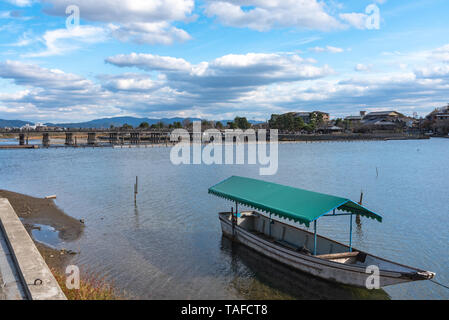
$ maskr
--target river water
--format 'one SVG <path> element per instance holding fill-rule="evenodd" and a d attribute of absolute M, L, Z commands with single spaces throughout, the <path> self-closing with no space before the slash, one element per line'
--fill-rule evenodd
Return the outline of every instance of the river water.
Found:
<path fill-rule="evenodd" d="M 276 175 L 259 177 L 259 165 L 173 165 L 170 161 L 170 147 L 124 149 L 100 148 L 66 148 L 0 151 L 0 188 L 39 197 L 57 194 L 56 204 L 71 216 L 86 220 L 85 232 L 79 240 L 58 246 L 81 252 L 72 261 L 82 268 L 94 270 L 113 282 L 131 298 L 152 299 L 305 299 L 328 298 L 449 299 L 449 291 L 428 281 L 397 285 L 375 293 L 334 285 L 290 270 L 243 247 L 234 245 L 222 238 L 217 212 L 231 209 L 231 203 L 207 194 L 209 187 L 232 175 L 253 177 L 310 190 L 359 200 L 360 192 L 364 192 L 364 205 L 383 216 L 383 223 L 363 218 L 360 225 L 355 225 L 353 243 L 356 248 L 405 264 L 436 272 L 436 281 L 449 284 L 449 139 L 355 142 L 296 143 L 279 145 L 279 168 Z M 348 244 L 349 221 L 346 217 L 319 219 L 318 233 Z M 135 206 L 133 192 L 135 176 L 139 176 L 139 193 Z"/>

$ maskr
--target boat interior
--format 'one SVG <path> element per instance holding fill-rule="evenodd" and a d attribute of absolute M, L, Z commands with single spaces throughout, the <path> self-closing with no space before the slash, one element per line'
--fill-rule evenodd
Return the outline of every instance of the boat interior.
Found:
<path fill-rule="evenodd" d="M 313 255 L 314 247 L 314 234 L 308 231 L 288 225 L 272 219 L 271 226 L 269 218 L 255 211 L 246 211 L 238 213 L 237 224 L 238 226 L 266 240 L 276 244 L 284 248 L 308 255 Z M 420 270 L 394 263 L 368 254 L 354 249 L 351 253 L 348 246 L 343 244 L 321 236 L 317 235 L 317 248 L 315 257 L 343 264 L 348 264 L 365 268 L 371 265 L 377 265 L 380 270 L 405 273 L 415 273 Z M 219 214 L 227 219 L 231 220 L 233 214 L 229 212 L 224 212 Z"/>

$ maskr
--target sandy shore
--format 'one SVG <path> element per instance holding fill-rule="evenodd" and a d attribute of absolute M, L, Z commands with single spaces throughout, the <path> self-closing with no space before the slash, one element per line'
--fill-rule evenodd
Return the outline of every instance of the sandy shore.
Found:
<path fill-rule="evenodd" d="M 72 241 L 77 239 L 82 235 L 85 225 L 76 219 L 71 217 L 66 214 L 54 204 L 53 200 L 38 198 L 33 197 L 5 190 L 0 190 L 0 198 L 4 198 L 8 199 L 17 214 L 22 221 L 27 231 L 32 236 L 31 232 L 36 226 L 36 224 L 51 226 L 59 232 L 60 239 L 64 241 Z M 33 239 L 38 249 L 50 268 L 63 271 L 75 254 L 71 252 L 57 250 Z"/>

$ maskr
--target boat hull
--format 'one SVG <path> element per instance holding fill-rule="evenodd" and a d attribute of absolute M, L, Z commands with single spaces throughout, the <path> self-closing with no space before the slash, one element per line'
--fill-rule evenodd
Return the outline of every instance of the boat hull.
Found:
<path fill-rule="evenodd" d="M 372 271 L 367 271 L 366 267 L 352 265 L 339 263 L 322 259 L 312 255 L 305 254 L 289 249 L 267 240 L 237 225 L 233 228 L 232 223 L 226 216 L 220 215 L 221 228 L 224 235 L 256 251 L 265 256 L 295 269 L 329 281 L 351 286 L 367 288 L 367 281 L 371 284 Z M 403 273 L 380 270 L 379 275 L 379 283 L 380 287 L 384 287 L 406 282 L 415 281 L 408 275 L 404 275 Z"/>

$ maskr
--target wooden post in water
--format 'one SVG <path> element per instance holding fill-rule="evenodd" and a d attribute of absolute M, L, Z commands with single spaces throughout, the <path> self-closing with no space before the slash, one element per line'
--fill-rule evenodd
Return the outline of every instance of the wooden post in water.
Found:
<path fill-rule="evenodd" d="M 361 221 L 360 215 L 358 215 L 357 213 L 356 218 L 356 223 L 359 227 L 361 223 Z M 363 203 L 363 192 L 362 190 L 360 196 L 359 205 L 361 205 L 362 207 Z"/>
<path fill-rule="evenodd" d="M 231 207 L 231 215 L 232 231 L 232 238 L 234 241 L 235 231 L 235 219 L 233 207 Z"/>
<path fill-rule="evenodd" d="M 136 176 L 136 181 L 134 187 L 134 201 L 136 204 L 137 199 L 138 189 L 138 176 Z"/>
<path fill-rule="evenodd" d="M 349 252 L 352 252 L 352 232 L 353 226 L 352 228 L 353 224 L 353 215 L 351 212 L 350 217 L 350 230 L 349 247 Z"/>
<path fill-rule="evenodd" d="M 19 133 L 19 145 L 24 145 L 25 143 L 25 134 L 21 133 L 20 135 Z"/>
<path fill-rule="evenodd" d="M 50 143 L 49 133 L 43 133 L 42 143 L 43 147 L 49 147 Z"/>

